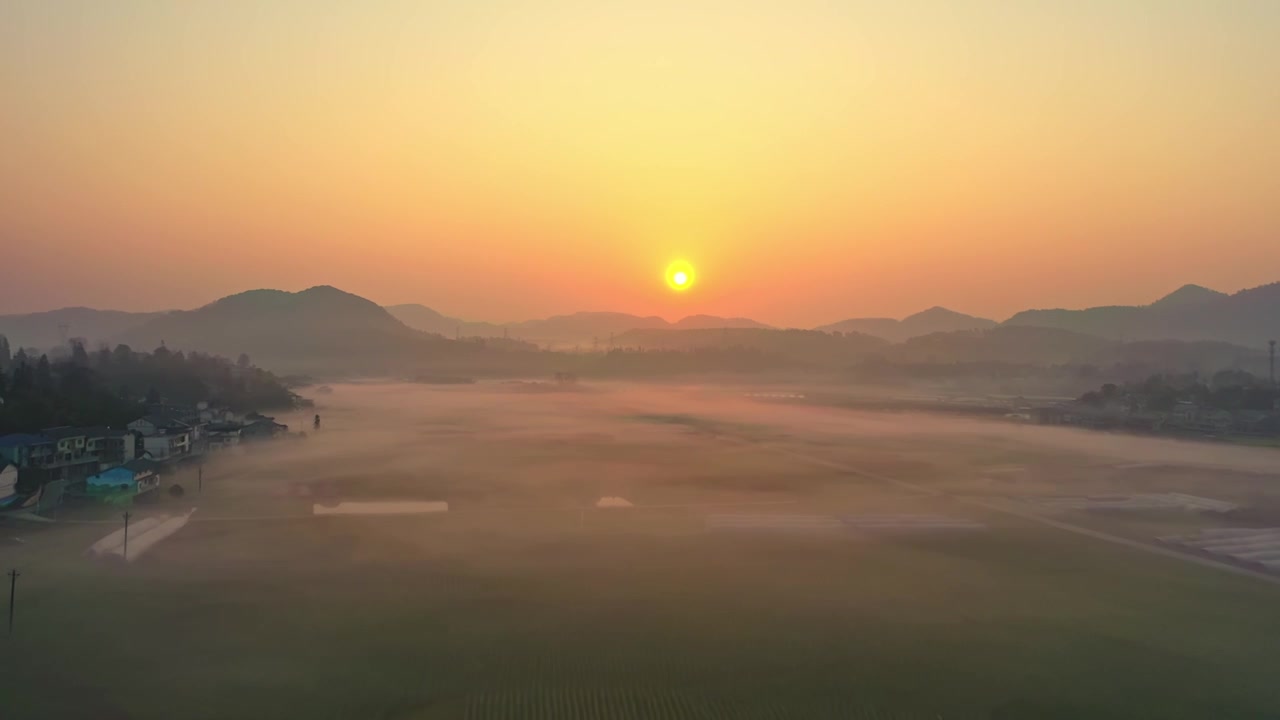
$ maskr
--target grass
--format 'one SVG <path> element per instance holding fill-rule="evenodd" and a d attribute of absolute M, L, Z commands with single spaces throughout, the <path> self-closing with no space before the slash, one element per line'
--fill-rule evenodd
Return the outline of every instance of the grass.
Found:
<path fill-rule="evenodd" d="M 242 465 L 211 469 L 195 521 L 130 567 L 89 561 L 78 554 L 108 527 L 66 524 L 31 534 L 23 552 L 16 635 L 0 641 L 0 716 L 7 718 L 385 718 L 855 718 L 908 720 L 946 718 L 1280 718 L 1277 588 L 1264 583 L 1087 539 L 936 498 L 905 497 L 892 487 L 795 461 L 762 448 L 688 437 L 685 426 L 722 421 L 674 413 L 637 435 L 633 415 L 591 424 L 609 443 L 550 443 L 506 431 L 496 443 L 478 431 L 442 436 L 414 431 L 421 459 L 371 471 L 371 457 L 390 454 L 403 442 L 390 428 L 384 445 L 340 443 L 344 413 L 325 409 L 327 436 L 290 456 L 247 458 Z M 581 510 L 603 493 L 646 503 L 794 499 L 785 513 L 922 512 L 968 515 L 989 524 L 989 531 L 931 537 L 881 538 L 701 533 L 707 508 Z M 306 518 L 310 500 L 275 496 L 291 467 L 305 467 L 314 482 L 336 482 L 342 495 L 453 500 L 448 515 L 393 518 Z M 934 449 L 922 466 L 892 440 L 877 440 L 874 452 L 849 444 L 845 460 L 870 459 L 878 471 L 910 470 L 914 481 L 941 481 L 929 468 L 964 463 L 963 451 L 986 459 L 1006 448 Z M 577 411 L 532 394 L 515 424 L 537 428 L 542 417 Z M 468 419 L 446 391 L 419 386 L 425 413 Z M 300 518 L 257 521 L 208 520 L 257 511 Z M 1035 469 L 1035 453 L 1017 458 Z"/>
<path fill-rule="evenodd" d="M 345 519 L 236 527 L 199 523 L 134 567 L 83 565 L 52 582 L 37 578 L 24 588 L 20 632 L 5 643 L 6 703 L 21 717 L 170 717 L 180 707 L 184 717 L 517 717 L 532 704 L 551 717 L 652 717 L 664 707 L 675 717 L 1265 717 L 1277 710 L 1272 681 L 1280 665 L 1270 641 L 1280 630 L 1272 587 L 1016 524 L 959 538 L 886 541 L 544 533 L 487 537 L 418 519 L 373 523 Z"/>

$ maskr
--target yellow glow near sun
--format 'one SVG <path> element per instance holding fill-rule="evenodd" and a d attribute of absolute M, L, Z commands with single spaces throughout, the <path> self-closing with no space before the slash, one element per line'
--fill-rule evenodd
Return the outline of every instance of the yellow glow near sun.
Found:
<path fill-rule="evenodd" d="M 695 273 L 693 268 L 687 261 L 681 260 L 676 260 L 667 267 L 665 275 L 668 284 L 670 288 L 676 291 L 684 291 L 688 289 L 694 284 L 695 278 Z"/>

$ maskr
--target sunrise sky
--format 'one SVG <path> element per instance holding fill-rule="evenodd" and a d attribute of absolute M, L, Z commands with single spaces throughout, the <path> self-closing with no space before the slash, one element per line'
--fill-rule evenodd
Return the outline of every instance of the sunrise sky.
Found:
<path fill-rule="evenodd" d="M 667 317 L 707 312 L 805 326 L 856 316 L 899 316 L 937 304 L 999 319 L 1023 308 L 1147 302 L 1189 281 L 1231 291 L 1280 279 L 1280 3 L 1273 0 L 1035 0 L 757 1 L 747 0 L 455 0 L 347 3 L 5 0 L 0 9 L 0 314 L 78 305 L 135 310 L 193 307 L 242 289 L 332 284 L 382 303 L 420 302 L 465 319 L 514 320 L 578 310 L 616 310 Z M 696 286 L 673 292 L 663 272 L 677 258 L 696 267 Z"/>

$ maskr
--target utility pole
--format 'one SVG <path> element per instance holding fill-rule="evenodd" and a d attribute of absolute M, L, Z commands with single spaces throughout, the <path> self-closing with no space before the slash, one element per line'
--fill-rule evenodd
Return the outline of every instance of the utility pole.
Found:
<path fill-rule="evenodd" d="M 21 575 L 16 569 L 12 569 L 7 573 L 11 581 L 11 587 L 9 603 L 8 624 L 8 633 L 11 637 L 13 631 L 16 579 Z"/>
<path fill-rule="evenodd" d="M 198 464 L 198 492 L 202 492 L 203 463 Z"/>
<path fill-rule="evenodd" d="M 129 521 L 131 516 L 130 512 L 127 511 L 123 513 L 124 525 L 124 531 L 122 555 L 126 563 L 128 559 L 127 554 L 128 532 Z"/>

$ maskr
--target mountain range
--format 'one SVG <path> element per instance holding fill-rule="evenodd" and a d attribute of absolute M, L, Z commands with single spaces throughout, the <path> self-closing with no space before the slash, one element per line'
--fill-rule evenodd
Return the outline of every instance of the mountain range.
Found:
<path fill-rule="evenodd" d="M 162 343 L 175 350 L 197 350 L 235 357 L 243 352 L 265 367 L 293 370 L 339 367 L 373 374 L 407 362 L 435 370 L 446 365 L 505 367 L 519 354 L 525 366 L 558 362 L 551 353 L 534 362 L 535 348 L 574 349 L 621 347 L 654 349 L 745 348 L 798 362 L 832 365 L 870 354 L 901 362 L 1156 363 L 1164 351 L 1169 367 L 1205 367 L 1242 362 L 1265 350 L 1267 339 L 1280 335 L 1280 282 L 1228 295 L 1190 284 L 1148 305 L 1023 311 L 1001 323 L 936 307 L 899 320 L 884 318 L 852 318 L 810 330 L 778 329 L 750 319 L 695 315 L 673 323 L 659 317 L 607 312 L 585 312 L 506 324 L 459 320 L 422 305 L 384 306 L 326 285 L 297 292 L 258 289 L 229 296 L 194 310 L 153 313 L 131 313 L 78 307 L 32 314 L 0 316 L 0 330 L 14 347 L 47 348 L 62 345 L 67 338 L 83 338 L 92 346 L 121 343 L 148 350 Z"/>
<path fill-rule="evenodd" d="M 406 325 L 421 331 L 453 337 L 513 337 L 543 345 L 562 346 L 566 345 L 605 346 L 611 336 L 638 329 L 669 329 L 676 330 L 732 328 L 769 328 L 770 326 L 745 318 L 726 318 L 708 315 L 692 315 L 673 323 L 656 316 L 640 316 L 615 312 L 582 312 L 504 324 L 468 321 L 444 315 L 420 303 L 387 306 L 387 311 Z"/>
<path fill-rule="evenodd" d="M 939 332 L 948 332 L 991 328 L 997 325 L 996 321 L 964 314 L 937 306 L 899 320 L 888 318 L 854 318 L 814 328 L 826 332 L 856 332 L 879 337 L 892 342 L 901 342 L 911 338 Z"/>
<path fill-rule="evenodd" d="M 1195 285 L 1186 285 L 1147 306 L 1111 306 L 1074 310 L 1055 309 L 1021 311 L 1003 324 L 1057 328 L 1117 340 L 1214 340 L 1254 346 L 1265 345 L 1266 341 L 1280 336 L 1280 282 L 1226 294 Z"/>
<path fill-rule="evenodd" d="M 266 367 L 293 366 L 299 358 L 314 357 L 352 361 L 416 352 L 443 341 L 408 328 L 374 302 L 329 286 L 320 286 L 294 293 L 276 290 L 253 290 L 225 297 L 198 309 L 159 314 L 119 333 L 112 341 L 148 350 L 162 344 L 174 349 L 203 351 L 236 358 L 241 351 Z"/>

